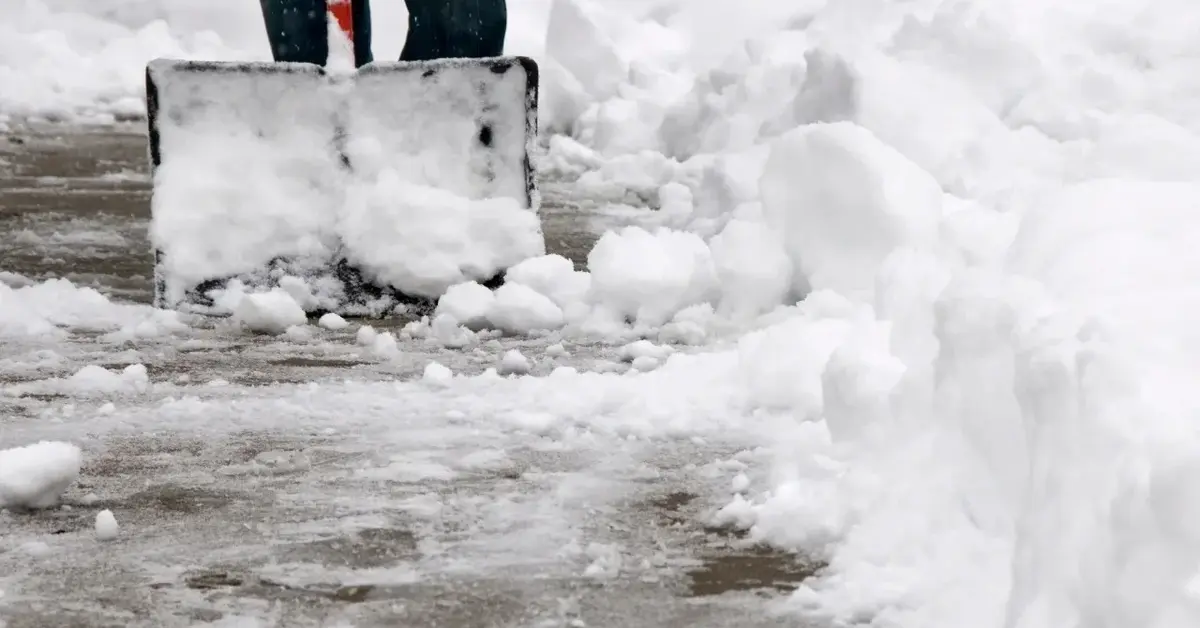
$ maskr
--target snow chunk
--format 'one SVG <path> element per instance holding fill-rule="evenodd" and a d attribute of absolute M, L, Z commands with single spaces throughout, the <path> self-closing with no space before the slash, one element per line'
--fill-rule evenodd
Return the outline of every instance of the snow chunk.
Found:
<path fill-rule="evenodd" d="M 570 306 L 581 302 L 585 299 L 591 284 L 591 277 L 587 272 L 576 271 L 572 261 L 560 255 L 554 254 L 527 259 L 507 270 L 505 281 L 524 285 L 551 299 L 557 305 L 565 310 Z"/>
<path fill-rule="evenodd" d="M 723 231 L 715 237 L 709 243 L 721 289 L 719 312 L 725 317 L 737 320 L 749 319 L 771 310 L 785 301 L 792 286 L 792 262 L 777 235 L 764 223 L 735 219 L 727 223 Z"/>
<path fill-rule="evenodd" d="M 900 247 L 929 248 L 935 243 L 942 211 L 942 190 L 933 177 L 868 131 L 851 123 L 811 124 L 786 134 L 774 144 L 759 186 L 770 227 L 783 234 L 787 250 L 798 273 L 793 283 L 797 290 L 828 288 L 849 296 L 870 300 L 877 272 L 887 255 Z"/>
<path fill-rule="evenodd" d="M 34 444 L 0 451 L 0 507 L 41 509 L 56 506 L 61 495 L 77 478 L 82 464 L 82 453 L 76 445 L 64 442 L 44 441 Z"/>
<path fill-rule="evenodd" d="M 434 317 L 444 314 L 450 315 L 460 324 L 470 329 L 477 331 L 485 327 L 488 321 L 488 317 L 495 301 L 495 297 L 492 291 L 477 282 L 472 281 L 458 284 L 450 287 L 439 299 Z"/>
<path fill-rule="evenodd" d="M 451 369 L 437 362 L 430 362 L 425 368 L 423 372 L 422 379 L 426 384 L 437 387 L 443 387 L 449 384 L 454 375 Z"/>
<path fill-rule="evenodd" d="M 717 290 L 716 276 L 708 246 L 695 234 L 662 229 L 651 232 L 639 227 L 631 226 L 618 231 L 605 233 L 588 255 L 588 265 L 592 279 L 591 299 L 640 324 L 660 326 L 670 320 L 673 315 L 685 307 L 710 300 Z"/>
<path fill-rule="evenodd" d="M 530 362 L 519 350 L 513 349 L 505 353 L 501 359 L 498 371 L 500 375 L 523 375 L 527 374 L 532 370 L 532 366 Z"/>
<path fill-rule="evenodd" d="M 322 328 L 333 331 L 345 330 L 350 324 L 342 317 L 334 313 L 327 313 L 320 317 L 317 324 Z"/>
<path fill-rule="evenodd" d="M 448 314 L 437 314 L 430 324 L 430 333 L 429 337 L 432 341 L 449 348 L 460 348 L 468 346 L 477 341 L 477 334 L 469 329 L 460 325 L 454 317 Z"/>
<path fill-rule="evenodd" d="M 98 541 L 108 541 L 115 540 L 119 534 L 119 525 L 113 513 L 108 508 L 97 513 L 94 526 L 96 537 Z"/>
<path fill-rule="evenodd" d="M 288 291 L 277 287 L 269 292 L 244 294 L 238 302 L 233 314 L 233 320 L 247 331 L 254 333 L 271 334 L 282 334 L 290 327 L 307 325 L 307 316 L 304 310 Z"/>
<path fill-rule="evenodd" d="M 392 359 L 399 356 L 400 351 L 398 343 L 394 334 L 390 332 L 377 333 L 371 345 L 371 350 L 374 355 L 384 359 Z"/>
<path fill-rule="evenodd" d="M 667 346 L 660 346 L 643 339 L 626 345 L 621 348 L 619 353 L 622 360 L 628 362 L 632 362 L 640 358 L 649 358 L 660 362 L 672 353 L 672 349 Z"/>
<path fill-rule="evenodd" d="M 368 325 L 365 325 L 360 327 L 356 333 L 356 341 L 359 345 L 366 346 L 372 346 L 379 334 L 374 328 Z"/>
<path fill-rule="evenodd" d="M 516 283 L 507 283 L 495 292 L 495 302 L 489 317 L 496 328 L 509 332 L 521 334 L 539 330 L 555 330 L 564 326 L 564 313 L 551 299 L 529 287 Z"/>

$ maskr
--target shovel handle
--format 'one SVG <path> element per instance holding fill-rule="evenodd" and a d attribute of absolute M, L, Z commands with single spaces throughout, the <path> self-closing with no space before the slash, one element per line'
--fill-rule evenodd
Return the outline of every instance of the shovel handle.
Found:
<path fill-rule="evenodd" d="M 351 0 L 327 0 L 327 9 L 329 14 L 333 16 L 347 40 L 352 43 L 355 41 L 354 36 L 353 13 Z"/>

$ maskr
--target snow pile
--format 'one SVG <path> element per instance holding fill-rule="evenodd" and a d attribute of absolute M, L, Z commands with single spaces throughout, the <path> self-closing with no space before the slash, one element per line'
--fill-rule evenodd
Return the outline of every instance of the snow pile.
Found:
<path fill-rule="evenodd" d="M 34 444 L 0 451 L 0 507 L 41 509 L 56 506 L 61 495 L 77 478 L 82 464 L 82 454 L 78 447 L 69 443 L 44 441 Z"/>
<path fill-rule="evenodd" d="M 114 302 L 93 288 L 78 287 L 66 279 L 55 279 L 13 289 L 4 283 L 0 283 L 0 339 L 64 339 L 70 330 L 101 332 L 110 332 L 109 340 L 118 342 L 126 340 L 162 337 L 187 330 L 187 326 L 179 314 L 169 311 L 156 310 L 145 306 Z"/>

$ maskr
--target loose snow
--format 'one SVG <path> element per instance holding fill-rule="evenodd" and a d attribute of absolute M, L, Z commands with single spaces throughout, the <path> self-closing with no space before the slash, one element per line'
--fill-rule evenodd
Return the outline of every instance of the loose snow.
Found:
<path fill-rule="evenodd" d="M 442 296 L 435 316 L 400 334 L 359 327 L 355 341 L 375 356 L 401 363 L 418 329 L 445 351 L 488 351 L 499 366 L 476 377 L 430 362 L 417 382 L 343 382 L 315 392 L 282 387 L 251 395 L 122 404 L 104 422 L 244 430 L 244 416 L 340 420 L 383 437 L 412 416 L 475 418 L 563 448 L 577 446 L 580 431 L 615 451 L 630 438 L 656 438 L 663 449 L 680 440 L 738 434 L 763 446 L 735 464 L 716 466 L 726 504 L 713 521 L 746 529 L 749 539 L 822 558 L 829 566 L 789 596 L 788 608 L 809 623 L 903 628 L 1200 626 L 1196 587 L 1200 557 L 1200 437 L 1195 429 L 1200 343 L 1196 330 L 1200 99 L 1194 80 L 1200 5 L 1180 2 L 886 1 L 553 0 L 512 7 L 514 32 L 545 34 L 520 43 L 542 53 L 543 130 L 554 131 L 543 166 L 598 197 L 655 205 L 657 211 L 606 208 L 639 215 L 642 222 L 604 233 L 581 270 L 543 251 L 535 215 L 509 201 L 448 194 L 382 158 L 383 146 L 355 145 L 369 172 L 339 223 L 320 225 L 358 243 L 363 267 L 418 292 Z M 214 20 L 203 37 L 189 23 L 219 10 L 173 13 L 138 27 L 33 0 L 0 10 L 0 72 L 2 113 L 121 113 L 140 95 L 135 63 L 164 51 L 192 55 L 231 54 L 256 18 Z M 180 321 L 60 281 L 0 286 L 0 337 L 53 344 L 75 325 L 173 335 Z M 503 373 L 537 373 L 522 352 L 480 333 L 489 327 L 517 335 L 555 334 L 545 355 L 553 360 L 578 338 L 598 337 L 630 364 L 559 366 L 543 377 L 497 377 Z M 50 504 L 78 471 L 78 450 L 61 450 L 56 472 L 0 452 L 0 491 L 15 504 Z M 285 188 L 250 191 L 302 227 L 314 218 L 312 182 L 292 180 Z M 620 552 L 599 543 L 577 549 L 586 575 L 604 579 L 622 572 Z M 197 173 L 193 184 L 224 189 L 271 180 L 269 171 L 232 169 L 231 173 Z M 385 477 L 454 477 L 446 465 L 406 460 L 369 470 Z M 260 317 L 274 330 L 294 325 L 298 297 L 282 289 L 291 305 Z M 478 283 L 509 267 L 507 283 L 493 293 Z M 291 242 L 324 255 L 321 237 Z M 196 259 L 205 259 L 204 242 L 186 242 Z M 183 216 L 168 235 L 190 234 Z"/>

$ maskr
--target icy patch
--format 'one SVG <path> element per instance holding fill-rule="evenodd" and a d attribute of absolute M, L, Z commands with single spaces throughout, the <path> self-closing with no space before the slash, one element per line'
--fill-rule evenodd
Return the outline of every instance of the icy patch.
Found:
<path fill-rule="evenodd" d="M 44 441 L 34 444 L 0 451 L 0 507 L 41 509 L 56 506 L 61 495 L 75 480 L 82 466 L 82 454 L 78 447 L 69 443 Z"/>

